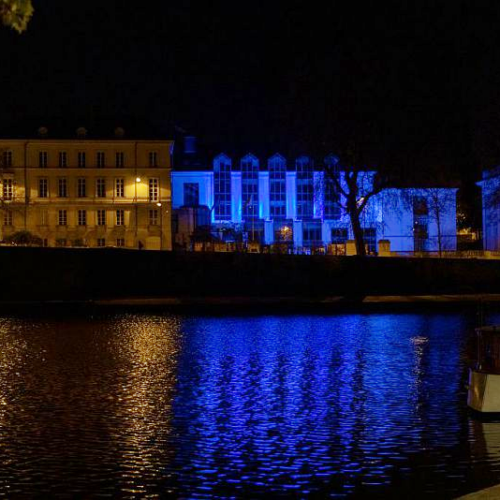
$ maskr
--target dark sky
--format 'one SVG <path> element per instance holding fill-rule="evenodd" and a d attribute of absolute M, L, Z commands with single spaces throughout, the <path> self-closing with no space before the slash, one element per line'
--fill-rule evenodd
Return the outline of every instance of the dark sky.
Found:
<path fill-rule="evenodd" d="M 190 1 L 34 0 L 36 12 L 27 33 L 20 36 L 6 29 L 0 29 L 1 129 L 60 121 L 88 126 L 102 119 L 117 121 L 131 120 L 144 127 L 167 130 L 173 123 L 224 149 L 272 150 L 321 152 L 327 150 L 342 152 L 354 137 L 366 164 L 419 172 L 440 170 L 468 181 L 476 180 L 481 167 L 500 163 L 500 2 L 420 0 L 358 2 L 354 1 Z"/>

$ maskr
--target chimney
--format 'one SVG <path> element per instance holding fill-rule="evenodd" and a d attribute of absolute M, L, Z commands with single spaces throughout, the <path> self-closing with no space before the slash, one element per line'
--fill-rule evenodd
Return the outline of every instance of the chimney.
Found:
<path fill-rule="evenodd" d="M 196 152 L 196 137 L 194 136 L 185 136 L 184 139 L 184 153 L 187 154 L 195 154 Z"/>

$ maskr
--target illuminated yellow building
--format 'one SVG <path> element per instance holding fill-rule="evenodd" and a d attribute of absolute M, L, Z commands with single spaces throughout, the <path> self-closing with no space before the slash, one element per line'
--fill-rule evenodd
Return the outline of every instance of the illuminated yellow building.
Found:
<path fill-rule="evenodd" d="M 48 131 L 40 129 L 40 139 L 0 139 L 1 201 L 0 224 L 2 241 L 18 231 L 26 230 L 42 239 L 44 246 L 111 246 L 152 249 L 171 249 L 171 158 L 173 142 L 166 140 L 134 140 L 123 138 L 123 130 L 117 128 L 114 139 L 101 140 L 88 138 L 84 128 L 78 129 L 75 139 L 62 139 L 44 138 Z"/>

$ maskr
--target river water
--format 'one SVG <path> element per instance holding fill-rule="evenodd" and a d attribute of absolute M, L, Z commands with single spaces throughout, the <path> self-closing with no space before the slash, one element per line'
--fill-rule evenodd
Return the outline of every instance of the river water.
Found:
<path fill-rule="evenodd" d="M 475 314 L 467 311 L 459 313 L 339 314 L 334 315 L 186 316 L 171 314 L 119 314 L 115 315 L 29 318 L 0 317 L 0 495 L 8 498 L 41 496 L 70 497 L 262 497 L 409 497 L 450 498 L 500 482 L 500 421 L 479 421 L 466 410 L 466 370 L 473 356 Z M 489 317 L 488 322 L 500 322 L 500 317 Z"/>

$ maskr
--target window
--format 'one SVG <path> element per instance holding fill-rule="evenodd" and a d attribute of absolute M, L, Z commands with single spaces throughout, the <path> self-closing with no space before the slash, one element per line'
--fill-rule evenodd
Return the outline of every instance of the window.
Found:
<path fill-rule="evenodd" d="M 60 238 L 56 240 L 56 246 L 59 247 L 66 247 L 67 245 L 67 240 L 64 238 Z"/>
<path fill-rule="evenodd" d="M 86 166 L 86 153 L 84 152 L 78 152 L 77 155 L 78 167 L 81 168 L 85 168 Z"/>
<path fill-rule="evenodd" d="M 87 224 L 87 214 L 86 210 L 78 210 L 78 226 L 86 226 Z"/>
<path fill-rule="evenodd" d="M 149 153 L 149 166 L 152 167 L 157 167 L 157 153 L 156 151 L 152 151 L 150 152 Z"/>
<path fill-rule="evenodd" d="M 86 179 L 84 178 L 78 178 L 77 181 L 77 197 L 80 198 L 85 198 L 86 196 Z"/>
<path fill-rule="evenodd" d="M 120 198 L 124 197 L 124 179 L 122 178 L 118 178 L 116 179 L 115 180 L 115 197 Z"/>
<path fill-rule="evenodd" d="M 117 238 L 116 242 L 116 246 L 119 247 L 124 247 L 125 245 L 125 239 L 123 238 Z"/>
<path fill-rule="evenodd" d="M 322 241 L 322 231 L 321 222 L 304 222 L 303 229 L 303 246 L 311 246 L 313 247 L 318 246 L 322 246 L 323 242 Z"/>
<path fill-rule="evenodd" d="M 116 226 L 123 226 L 124 224 L 124 210 L 116 210 Z"/>
<path fill-rule="evenodd" d="M 149 200 L 150 202 L 154 202 L 158 201 L 158 179 L 156 178 L 153 178 L 149 179 Z"/>
<path fill-rule="evenodd" d="M 278 243 L 293 243 L 293 221 L 289 220 L 282 220 L 278 219 L 273 222 L 274 241 Z"/>
<path fill-rule="evenodd" d="M 60 153 L 59 151 L 59 167 L 64 168 L 68 167 L 67 166 L 67 154 L 65 151 L 61 151 Z"/>
<path fill-rule="evenodd" d="M 309 218 L 313 217 L 314 180 L 313 179 L 313 167 L 312 162 L 307 156 L 301 156 L 296 161 L 296 165 L 297 175 L 296 179 L 297 195 L 297 218 Z"/>
<path fill-rule="evenodd" d="M 150 209 L 152 210 L 149 210 L 149 225 L 154 225 L 154 226 L 158 225 L 158 210 L 154 209 Z"/>
<path fill-rule="evenodd" d="M 270 212 L 271 218 L 284 218 L 286 215 L 286 160 L 280 155 L 275 155 L 269 159 L 268 164 L 270 184 Z"/>
<path fill-rule="evenodd" d="M 3 183 L 3 198 L 5 201 L 9 201 L 13 199 L 13 179 L 11 178 L 4 178 Z"/>
<path fill-rule="evenodd" d="M 105 247 L 106 245 L 105 238 L 97 238 L 97 247 Z"/>
<path fill-rule="evenodd" d="M 337 185 L 341 183 L 339 161 L 335 155 L 328 155 L 324 161 L 325 166 L 324 179 L 324 219 L 339 220 L 341 217 L 341 205 L 340 194 Z M 335 176 L 336 183 L 332 177 Z"/>
<path fill-rule="evenodd" d="M 331 240 L 332 244 L 345 244 L 348 238 L 347 228 L 333 228 L 331 231 Z"/>
<path fill-rule="evenodd" d="M 11 167 L 13 163 L 13 155 L 12 151 L 6 151 L 4 152 L 3 153 L 3 167 Z"/>
<path fill-rule="evenodd" d="M 13 212 L 10 210 L 6 210 L 4 213 L 4 226 L 12 226 L 13 224 Z"/>
<path fill-rule="evenodd" d="M 249 154 L 244 157 L 241 161 L 242 189 L 243 209 L 243 218 L 258 218 L 258 181 L 259 163 L 256 157 Z"/>
<path fill-rule="evenodd" d="M 100 226 L 105 226 L 106 224 L 106 211 L 104 210 L 97 210 L 97 225 Z"/>
<path fill-rule="evenodd" d="M 66 226 L 67 224 L 67 210 L 59 210 L 58 213 L 58 225 L 61 226 Z"/>
<path fill-rule="evenodd" d="M 48 224 L 48 214 L 47 210 L 41 210 L 39 216 L 40 214 L 40 225 L 45 226 L 49 225 Z"/>
<path fill-rule="evenodd" d="M 38 197 L 41 198 L 47 198 L 48 196 L 48 179 L 46 178 L 40 178 L 39 181 L 39 190 Z"/>
<path fill-rule="evenodd" d="M 106 191 L 105 178 L 100 178 L 96 179 L 96 197 L 101 198 L 105 198 L 106 196 Z"/>
<path fill-rule="evenodd" d="M 372 254 L 376 252 L 376 229 L 374 228 L 364 228 L 363 230 L 362 228 L 364 242 L 367 252 Z"/>
<path fill-rule="evenodd" d="M 428 250 L 429 246 L 429 213 L 428 200 L 423 196 L 413 196 L 413 228 L 414 250 L 418 252 L 423 252 Z"/>
<path fill-rule="evenodd" d="M 97 152 L 97 168 L 104 168 L 105 166 L 105 153 L 103 152 Z"/>
<path fill-rule="evenodd" d="M 215 200 L 215 219 L 229 221 L 231 220 L 231 205 L 232 201 L 231 190 L 231 171 L 232 167 L 230 158 L 225 155 L 219 155 L 214 161 L 214 178 Z"/>
<path fill-rule="evenodd" d="M 122 152 L 116 152 L 115 159 L 115 164 L 117 168 L 121 168 L 124 167 L 124 153 Z"/>
<path fill-rule="evenodd" d="M 62 198 L 66 198 L 67 196 L 67 179 L 65 178 L 59 178 L 58 183 L 58 197 Z"/>
<path fill-rule="evenodd" d="M 184 206 L 189 206 L 191 207 L 199 205 L 199 183 L 186 183 L 183 185 L 184 193 Z"/>
<path fill-rule="evenodd" d="M 47 237 L 46 239 L 45 237 L 43 240 L 42 246 L 43 244 L 43 247 L 47 247 L 49 246 L 48 241 Z"/>
<path fill-rule="evenodd" d="M 46 168 L 48 164 L 48 153 L 45 151 L 40 151 L 39 154 L 39 167 L 42 168 Z"/>

